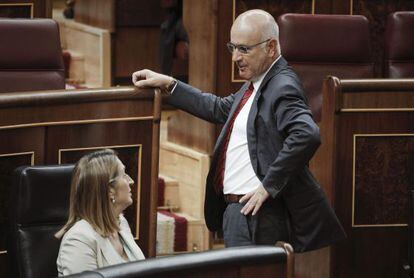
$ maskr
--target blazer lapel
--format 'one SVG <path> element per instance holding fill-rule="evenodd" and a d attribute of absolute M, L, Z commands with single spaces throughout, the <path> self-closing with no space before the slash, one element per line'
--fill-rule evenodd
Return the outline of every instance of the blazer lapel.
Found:
<path fill-rule="evenodd" d="M 279 73 L 282 68 L 287 65 L 286 61 L 282 56 L 273 66 L 266 75 L 260 85 L 255 95 L 251 108 L 249 112 L 247 123 L 247 134 L 248 146 L 250 154 L 252 165 L 255 172 L 258 173 L 257 168 L 257 163 L 256 148 L 257 144 L 255 126 L 254 127 L 256 117 L 258 112 L 258 101 L 260 97 L 263 92 L 263 89 L 271 78 Z"/>
<path fill-rule="evenodd" d="M 107 261 L 108 264 L 117 264 L 125 262 L 121 259 L 121 258 L 116 252 L 109 239 L 103 237 L 97 233 L 96 232 L 97 236 L 98 247 L 102 253 L 103 258 Z"/>
<path fill-rule="evenodd" d="M 138 247 L 137 249 L 137 245 L 135 242 L 134 238 L 132 237 L 130 232 L 128 231 L 123 230 L 121 226 L 120 234 L 125 243 L 136 259 L 144 259 L 144 256 L 142 252 Z"/>

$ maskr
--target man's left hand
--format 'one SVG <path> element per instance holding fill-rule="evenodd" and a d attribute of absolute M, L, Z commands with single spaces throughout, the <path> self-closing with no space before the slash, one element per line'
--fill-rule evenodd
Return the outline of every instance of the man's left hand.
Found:
<path fill-rule="evenodd" d="M 244 206 L 241 211 L 242 214 L 247 215 L 253 210 L 252 215 L 255 215 L 258 211 L 264 202 L 269 196 L 269 194 L 261 184 L 256 190 L 248 193 L 241 198 L 239 202 L 242 203 L 247 202 Z"/>

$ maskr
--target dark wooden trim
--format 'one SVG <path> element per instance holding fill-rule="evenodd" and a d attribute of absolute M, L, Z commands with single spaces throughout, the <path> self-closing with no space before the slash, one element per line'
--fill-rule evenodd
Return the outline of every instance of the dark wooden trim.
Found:
<path fill-rule="evenodd" d="M 355 93 L 365 91 L 374 91 L 377 93 L 393 91 L 399 91 L 397 92 L 407 91 L 412 92 L 414 88 L 414 79 L 362 79 L 340 80 L 338 78 L 339 84 L 337 85 L 341 87 L 341 92 L 346 93 Z M 336 77 L 330 77 L 334 79 Z"/>
<path fill-rule="evenodd" d="M 150 201 L 151 206 L 150 210 L 152 214 L 150 218 L 152 220 L 150 230 L 149 239 L 149 257 L 156 257 L 156 235 L 157 219 L 158 187 L 159 161 L 160 121 L 161 117 L 161 103 L 162 99 L 160 90 L 155 90 L 154 99 L 154 106 L 153 110 L 154 120 L 152 132 L 152 150 L 151 173 L 151 203 Z"/>
<path fill-rule="evenodd" d="M 123 87 L 115 87 L 94 89 L 72 90 L 39 91 L 26 92 L 6 93 L 1 94 L 0 103 L 0 108 L 21 106 L 29 106 L 34 105 L 39 106 L 57 104 L 71 104 L 76 103 L 117 100 L 133 100 L 146 99 L 148 100 L 153 99 L 154 95 L 153 91 L 148 89 L 146 90 L 139 89 L 131 86 L 127 86 Z"/>

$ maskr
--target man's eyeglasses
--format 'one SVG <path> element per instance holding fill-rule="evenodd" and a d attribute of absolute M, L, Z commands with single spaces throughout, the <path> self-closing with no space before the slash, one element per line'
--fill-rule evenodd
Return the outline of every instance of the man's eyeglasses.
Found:
<path fill-rule="evenodd" d="M 248 54 L 251 50 L 252 49 L 257 46 L 261 44 L 265 43 L 271 40 L 272 39 L 268 39 L 266 40 L 253 45 L 238 45 L 231 43 L 232 42 L 227 43 L 227 47 L 230 53 L 233 53 L 236 49 L 242 54 Z"/>

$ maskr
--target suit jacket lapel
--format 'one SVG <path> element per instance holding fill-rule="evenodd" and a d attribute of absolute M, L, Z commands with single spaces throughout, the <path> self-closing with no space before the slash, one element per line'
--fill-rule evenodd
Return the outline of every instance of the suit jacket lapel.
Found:
<path fill-rule="evenodd" d="M 282 68 L 286 67 L 288 64 L 286 60 L 282 57 L 273 65 L 273 66 L 266 75 L 263 80 L 258 90 L 258 93 L 261 94 L 263 88 L 272 77 L 276 75 L 280 72 Z"/>
<path fill-rule="evenodd" d="M 282 56 L 273 66 L 266 75 L 260 85 L 255 95 L 255 99 L 253 101 L 251 108 L 249 112 L 247 123 L 247 134 L 248 146 L 250 154 L 252 165 L 255 172 L 258 173 L 257 168 L 257 163 L 256 148 L 257 144 L 256 137 L 256 133 L 254 124 L 258 111 L 258 101 L 260 97 L 263 92 L 263 89 L 271 78 L 279 73 L 281 69 L 287 65 L 286 61 Z"/>

